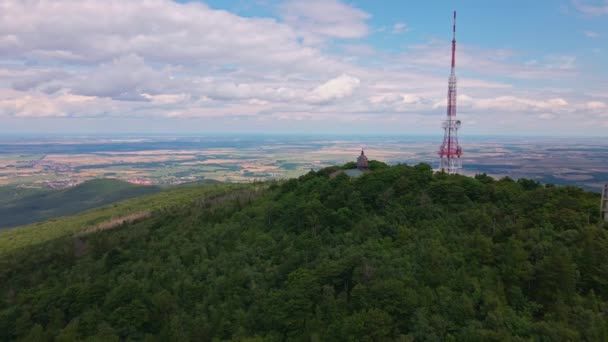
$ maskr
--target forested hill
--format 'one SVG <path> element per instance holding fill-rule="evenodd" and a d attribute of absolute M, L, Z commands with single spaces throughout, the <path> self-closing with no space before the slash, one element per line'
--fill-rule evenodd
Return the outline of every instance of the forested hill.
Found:
<path fill-rule="evenodd" d="M 9 253 L 0 258 L 0 340 L 26 339 L 34 341 L 69 340 L 113 341 L 145 339 L 149 341 L 440 341 L 608 341 L 608 227 L 598 222 L 599 195 L 571 187 L 544 186 L 532 181 L 434 174 L 428 165 L 388 167 L 380 163 L 372 163 L 374 170 L 356 179 L 327 169 L 278 184 L 260 184 L 205 196 L 189 204 L 155 210 L 148 217 L 107 230 L 64 237 Z"/>
<path fill-rule="evenodd" d="M 72 215 L 87 209 L 101 206 L 130 198 L 162 191 L 158 186 L 140 186 L 116 179 L 94 179 L 68 189 L 54 190 L 40 189 L 36 190 L 11 187 L 0 188 L 0 229 L 27 224 L 65 215 Z"/>

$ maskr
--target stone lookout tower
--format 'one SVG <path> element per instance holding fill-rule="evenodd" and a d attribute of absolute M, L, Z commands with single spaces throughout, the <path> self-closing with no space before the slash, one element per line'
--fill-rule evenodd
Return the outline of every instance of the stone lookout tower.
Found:
<path fill-rule="evenodd" d="M 360 156 L 357 159 L 357 169 L 358 169 L 363 171 L 368 170 L 369 166 L 368 165 L 368 160 L 364 153 L 364 152 L 362 148 Z"/>

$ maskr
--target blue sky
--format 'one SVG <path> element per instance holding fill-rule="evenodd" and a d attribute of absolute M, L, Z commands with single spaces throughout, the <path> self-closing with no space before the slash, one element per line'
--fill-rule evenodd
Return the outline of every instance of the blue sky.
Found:
<path fill-rule="evenodd" d="M 0 100 L 0 132 L 13 134 L 28 133 L 211 133 L 437 134 L 444 115 L 449 65 L 452 11 L 457 9 L 457 68 L 459 100 L 458 115 L 463 122 L 462 134 L 605 136 L 608 128 L 608 69 L 603 65 L 608 58 L 608 0 L 503 1 L 362 1 L 317 0 L 303 1 L 237 0 L 189 1 L 80 1 L 26 2 L 14 0 L 0 4 Z"/>

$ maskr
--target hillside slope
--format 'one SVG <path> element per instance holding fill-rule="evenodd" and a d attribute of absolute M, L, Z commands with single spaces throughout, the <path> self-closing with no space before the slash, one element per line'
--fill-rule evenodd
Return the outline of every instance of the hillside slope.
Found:
<path fill-rule="evenodd" d="M 226 192 L 203 195 L 188 204 L 155 210 L 149 217 L 106 231 L 63 237 L 0 256 L 0 339 L 67 340 L 91 338 L 107 341 L 127 339 L 186 341 L 229 340 L 252 341 L 403 341 L 608 340 L 608 234 L 597 220 L 598 195 L 570 187 L 546 187 L 531 181 L 494 180 L 484 176 L 473 178 L 433 173 L 428 165 L 381 167 L 357 179 L 327 176 L 335 169 L 321 170 L 281 184 L 255 185 Z"/>
<path fill-rule="evenodd" d="M 25 188 L 26 193 L 22 195 L 15 192 L 4 191 L 0 205 L 0 229 L 23 225 L 65 215 L 72 215 L 81 211 L 134 197 L 161 191 L 160 187 L 152 186 L 141 186 L 115 179 L 95 179 L 83 183 L 71 188 L 59 190 L 46 190 L 32 191 Z"/>
<path fill-rule="evenodd" d="M 72 216 L 65 216 L 51 219 L 46 221 L 4 230 L 0 230 L 0 258 L 9 257 L 16 252 L 23 251 L 27 254 L 33 249 L 40 248 L 44 250 L 44 244 L 54 240 L 81 234 L 122 218 L 130 217 L 165 209 L 191 205 L 202 198 L 226 193 L 250 187 L 252 184 L 235 184 L 209 183 L 211 184 L 183 185 L 152 194 L 139 196 L 100 207 L 90 209 Z"/>

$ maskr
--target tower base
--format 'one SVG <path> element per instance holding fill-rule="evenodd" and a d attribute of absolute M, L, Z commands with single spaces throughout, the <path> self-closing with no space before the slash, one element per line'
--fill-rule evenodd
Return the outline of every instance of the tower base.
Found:
<path fill-rule="evenodd" d="M 462 163 L 460 158 L 441 158 L 440 162 L 440 166 L 439 168 L 440 170 L 449 174 L 458 174 L 460 169 L 462 169 Z"/>

